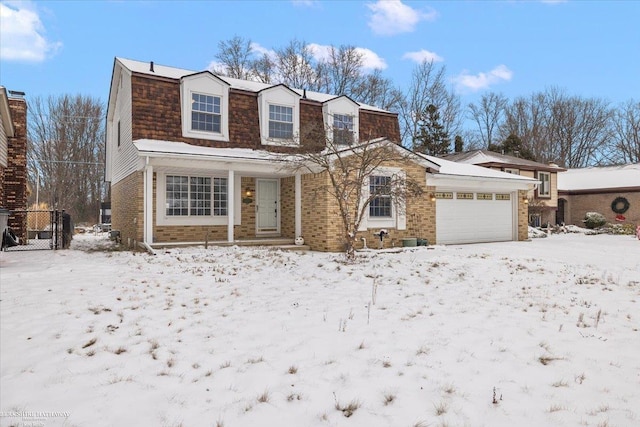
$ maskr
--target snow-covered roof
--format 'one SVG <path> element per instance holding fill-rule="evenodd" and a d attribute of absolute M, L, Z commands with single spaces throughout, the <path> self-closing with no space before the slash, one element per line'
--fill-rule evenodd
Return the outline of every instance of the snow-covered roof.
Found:
<path fill-rule="evenodd" d="M 456 162 L 478 165 L 490 165 L 494 164 L 498 165 L 513 166 L 534 170 L 553 171 L 563 171 L 564 169 L 552 164 L 549 165 L 521 158 L 502 154 L 486 150 L 473 150 L 467 152 L 450 154 L 446 156 L 446 159 Z"/>
<path fill-rule="evenodd" d="M 143 155 L 159 156 L 170 155 L 199 156 L 218 160 L 255 161 L 277 161 L 283 159 L 283 155 L 263 150 L 258 150 L 242 148 L 218 148 L 198 146 L 181 142 L 158 140 L 140 139 L 134 141 L 134 145 L 139 152 Z"/>
<path fill-rule="evenodd" d="M 558 191 L 577 191 L 636 187 L 640 189 L 640 163 L 626 165 L 602 167 L 592 167 L 576 169 L 569 169 L 565 172 L 558 173 Z"/>
<path fill-rule="evenodd" d="M 516 182 L 524 182 L 532 184 L 539 183 L 535 179 L 519 175 L 507 173 L 488 168 L 466 163 L 460 163 L 433 156 L 426 155 L 422 155 L 423 157 L 440 166 L 438 173 L 442 175 L 460 176 L 495 179 Z"/>
<path fill-rule="evenodd" d="M 117 57 L 116 61 L 120 62 L 124 67 L 135 73 L 179 79 L 185 76 L 192 75 L 202 71 L 195 71 L 161 65 L 154 63 L 153 67 L 154 71 L 151 71 L 150 62 L 145 62 Z M 279 85 L 277 84 L 269 84 L 260 82 L 237 79 L 219 75 L 215 75 L 229 84 L 231 88 L 253 92 L 259 92 L 265 89 Z M 337 97 L 333 94 L 327 94 L 306 90 L 306 98 L 315 101 L 323 103 Z M 359 103 L 360 108 L 380 112 L 389 112 L 374 106 Z M 305 90 L 296 88 L 289 88 L 301 96 L 305 95 Z"/>

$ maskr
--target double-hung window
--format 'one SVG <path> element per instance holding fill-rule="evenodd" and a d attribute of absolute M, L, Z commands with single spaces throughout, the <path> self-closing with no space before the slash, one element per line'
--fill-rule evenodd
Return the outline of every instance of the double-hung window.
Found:
<path fill-rule="evenodd" d="M 171 217 L 184 216 L 200 217 L 205 216 L 227 216 L 227 201 L 228 191 L 226 178 L 197 177 L 166 175 L 166 215 Z"/>
<path fill-rule="evenodd" d="M 208 132 L 213 133 L 221 133 L 221 121 L 222 117 L 221 110 L 221 99 L 219 96 L 215 96 L 198 93 L 192 93 L 192 105 L 191 130 Z"/>
<path fill-rule="evenodd" d="M 374 218 L 391 218 L 392 214 L 391 180 L 391 176 L 371 176 L 370 178 L 369 189 L 371 197 L 369 208 L 369 217 Z"/>
<path fill-rule="evenodd" d="M 353 129 L 354 125 L 353 120 L 353 116 L 349 115 L 337 114 L 333 114 L 333 140 L 335 144 L 342 145 L 351 145 L 353 142 Z"/>
<path fill-rule="evenodd" d="M 293 139 L 293 108 L 279 105 L 269 104 L 269 138 L 280 139 L 285 139 L 289 140 Z"/>
<path fill-rule="evenodd" d="M 538 171 L 538 178 L 541 182 L 538 188 L 538 197 L 542 197 L 547 198 L 551 197 L 550 186 L 550 173 L 546 172 Z"/>

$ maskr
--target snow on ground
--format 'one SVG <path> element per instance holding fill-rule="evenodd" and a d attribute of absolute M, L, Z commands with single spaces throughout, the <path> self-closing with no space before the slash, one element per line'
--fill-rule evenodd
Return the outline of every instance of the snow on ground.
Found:
<path fill-rule="evenodd" d="M 285 252 L 262 248 L 188 248 L 161 250 L 156 254 L 111 251 L 106 236 L 75 236 L 71 250 L 0 253 L 0 426 L 368 426 L 639 426 L 640 414 L 640 241 L 629 236 L 561 234 L 531 241 L 364 252 L 358 262 L 349 266 L 339 254 Z M 68 418 L 55 414 L 28 414 L 35 411 L 70 412 Z"/>

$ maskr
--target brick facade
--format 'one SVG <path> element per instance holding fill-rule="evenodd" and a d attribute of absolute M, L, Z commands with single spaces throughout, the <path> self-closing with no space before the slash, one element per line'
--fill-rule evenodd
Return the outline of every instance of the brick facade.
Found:
<path fill-rule="evenodd" d="M 7 137 L 7 166 L 3 172 L 3 192 L 0 206 L 10 210 L 27 210 L 27 105 L 25 100 L 21 98 L 8 98 L 11 119 L 14 126 L 14 137 Z M 8 225 L 20 239 L 22 241 L 26 241 L 27 233 L 26 215 L 19 215 L 9 218 Z"/>
<path fill-rule="evenodd" d="M 317 174 L 302 175 L 302 233 L 306 243 L 315 250 L 337 252 L 345 251 L 344 232 L 340 213 L 335 200 L 327 191 L 318 190 L 330 184 L 328 172 Z M 435 202 L 431 201 L 429 196 L 431 192 L 435 191 L 435 187 L 425 186 L 425 168 L 415 163 L 409 162 L 387 162 L 383 167 L 400 167 L 407 173 L 407 178 L 421 184 L 423 194 L 419 197 L 409 198 L 406 202 L 406 230 L 399 230 L 393 227 L 386 227 L 390 235 L 382 241 L 385 248 L 401 246 L 403 238 L 416 237 L 427 239 L 431 244 L 435 243 L 436 233 L 436 226 L 435 222 L 436 206 Z M 366 239 L 368 247 L 377 248 L 379 244 L 374 234 L 380 230 L 376 228 L 371 228 L 357 233 L 356 248 L 362 248 L 364 244 L 362 238 Z"/>
<path fill-rule="evenodd" d="M 629 202 L 629 209 L 623 214 L 625 218 L 625 223 L 640 225 L 640 189 L 636 191 L 629 191 L 619 192 L 613 191 L 609 192 L 577 194 L 561 193 L 560 198 L 567 200 L 565 207 L 565 223 L 577 225 L 583 227 L 584 225 L 583 221 L 587 212 L 597 212 L 605 216 L 608 223 L 618 223 L 615 218 L 617 214 L 612 210 L 611 205 L 614 200 L 618 197 L 625 197 Z"/>
<path fill-rule="evenodd" d="M 133 245 L 133 241 L 138 242 L 143 240 L 144 219 L 144 213 L 143 172 L 136 172 L 112 186 L 111 193 L 112 228 L 120 231 L 123 245 L 129 244 Z"/>
<path fill-rule="evenodd" d="M 518 206 L 517 225 L 517 229 L 518 241 L 524 241 L 528 240 L 528 217 L 529 207 L 527 203 L 524 203 L 525 198 L 527 198 L 528 192 L 527 190 L 519 190 L 518 193 Z"/>

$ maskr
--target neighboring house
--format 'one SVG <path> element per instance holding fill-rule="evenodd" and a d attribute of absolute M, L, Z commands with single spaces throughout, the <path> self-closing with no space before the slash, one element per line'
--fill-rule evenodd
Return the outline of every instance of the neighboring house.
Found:
<path fill-rule="evenodd" d="M 558 208 L 558 173 L 567 170 L 552 163 L 545 164 L 516 157 L 493 152 L 488 150 L 474 150 L 466 152 L 447 155 L 446 159 L 457 162 L 476 165 L 513 174 L 534 178 L 539 181 L 535 189 L 530 190 L 527 195 L 529 206 L 529 225 L 536 226 L 556 223 L 556 212 Z"/>
<path fill-rule="evenodd" d="M 9 92 L 9 97 L 5 88 L 0 85 L 0 207 L 13 211 L 19 210 L 23 211 L 27 209 L 27 171 L 26 167 L 27 159 L 27 126 L 26 103 L 23 92 Z M 26 215 L 10 216 L 8 225 L 22 241 L 26 241 Z"/>
<path fill-rule="evenodd" d="M 558 222 L 583 226 L 586 212 L 597 212 L 605 216 L 608 222 L 614 223 L 619 222 L 640 225 L 640 163 L 620 166 L 594 167 L 575 169 L 569 169 L 558 174 L 558 187 L 559 197 Z"/>
<path fill-rule="evenodd" d="M 313 138 L 308 129 L 320 129 L 348 149 L 366 140 L 407 153 L 401 145 L 397 114 L 355 102 L 346 96 L 336 96 L 214 75 L 209 71 L 196 72 L 126 59 L 115 58 L 107 113 L 106 178 L 111 184 L 112 229 L 119 231 L 124 244 L 143 242 L 152 247 L 203 242 L 238 243 L 270 238 L 293 239 L 300 235 L 313 250 L 339 251 L 343 249 L 340 220 L 331 196 L 314 190 L 329 182 L 327 173 L 300 173 L 283 167 L 283 154 L 304 151 L 318 152 L 324 148 L 325 138 Z M 469 166 L 465 168 L 444 160 L 410 153 L 410 162 L 401 164 L 387 163 L 370 178 L 371 190 L 392 175 L 410 177 L 420 182 L 425 195 L 400 206 L 382 197 L 369 207 L 359 231 L 368 240 L 383 227 L 390 232 L 385 245 L 398 244 L 404 237 L 421 237 L 437 243 L 460 243 L 527 239 L 525 193 L 534 186 L 534 179 Z"/>

